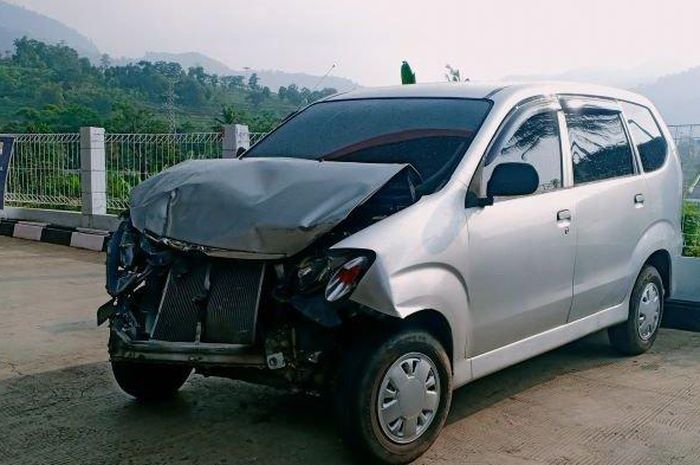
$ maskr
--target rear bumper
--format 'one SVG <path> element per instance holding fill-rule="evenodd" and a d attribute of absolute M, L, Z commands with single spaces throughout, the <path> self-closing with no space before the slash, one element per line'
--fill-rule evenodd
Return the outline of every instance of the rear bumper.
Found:
<path fill-rule="evenodd" d="M 260 349 L 248 345 L 190 342 L 173 342 L 153 340 L 147 341 L 133 340 L 125 333 L 112 327 L 109 348 L 110 356 L 112 361 L 132 361 L 179 364 L 194 366 L 266 368 L 266 363 L 264 355 Z"/>

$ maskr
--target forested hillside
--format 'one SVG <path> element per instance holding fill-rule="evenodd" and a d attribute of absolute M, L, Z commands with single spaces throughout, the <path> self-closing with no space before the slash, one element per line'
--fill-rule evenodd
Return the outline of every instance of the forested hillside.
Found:
<path fill-rule="evenodd" d="M 74 29 L 56 20 L 23 7 L 0 0 L 0 52 L 11 50 L 15 39 L 25 36 L 52 44 L 63 43 L 74 48 L 82 55 L 91 58 L 98 58 L 100 53 L 96 46 L 86 37 Z"/>
<path fill-rule="evenodd" d="M 222 76 L 207 73 L 200 67 L 185 69 L 179 64 L 161 61 L 155 62 L 143 61 L 122 66 L 112 66 L 106 56 L 97 67 L 68 46 L 47 44 L 33 39 L 23 38 L 15 41 L 13 52 L 0 59 L 0 132 L 54 132 L 75 131 L 82 125 L 104 126 L 108 132 L 155 132 L 211 130 L 223 123 L 244 122 L 250 125 L 252 131 L 266 131 L 272 128 L 279 120 L 299 106 L 336 92 L 334 89 L 311 90 L 294 85 L 273 89 L 260 85 L 258 76 Z"/>

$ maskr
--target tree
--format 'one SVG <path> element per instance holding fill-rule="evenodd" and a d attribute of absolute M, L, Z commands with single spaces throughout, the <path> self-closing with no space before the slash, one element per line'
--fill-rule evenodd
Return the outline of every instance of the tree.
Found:
<path fill-rule="evenodd" d="M 40 87 L 37 91 L 37 99 L 41 106 L 51 105 L 61 105 L 65 103 L 63 92 L 61 86 L 55 83 L 48 82 Z"/>
<path fill-rule="evenodd" d="M 258 90 L 259 88 L 259 79 L 258 74 L 254 73 L 249 77 L 248 84 L 248 88 L 251 90 Z"/>
<path fill-rule="evenodd" d="M 445 64 L 445 68 L 447 71 L 444 75 L 447 81 L 450 82 L 461 82 L 461 74 L 459 69 L 454 68 L 449 64 Z"/>
<path fill-rule="evenodd" d="M 221 109 L 220 115 L 215 118 L 213 126 L 215 130 L 220 130 L 222 126 L 232 124 L 242 124 L 247 121 L 248 121 L 249 117 L 246 113 L 237 109 L 232 105 L 224 105 Z"/>
<path fill-rule="evenodd" d="M 190 67 L 187 74 L 189 78 L 191 78 L 195 80 L 201 84 L 205 84 L 207 81 L 207 75 L 204 70 L 202 66 L 198 66 L 194 67 Z"/>
<path fill-rule="evenodd" d="M 241 89 L 245 87 L 244 82 L 244 76 L 236 75 L 232 76 L 222 76 L 221 81 L 222 85 L 229 90 L 237 89 Z"/>
<path fill-rule="evenodd" d="M 449 63 L 445 65 L 446 72 L 444 75 L 448 82 L 461 82 L 462 80 L 460 69 L 452 67 Z M 464 81 L 469 81 L 469 78 L 465 78 Z"/>
<path fill-rule="evenodd" d="M 265 94 L 260 90 L 256 90 L 258 91 L 251 92 L 246 96 L 246 100 L 251 103 L 253 107 L 257 109 L 266 99 Z"/>
<path fill-rule="evenodd" d="M 296 84 L 290 84 L 287 88 L 285 93 L 285 97 L 287 101 L 288 101 L 294 105 L 299 105 L 302 103 L 303 99 L 298 87 Z"/>
<path fill-rule="evenodd" d="M 416 76 L 407 61 L 403 60 L 401 68 L 401 80 L 403 85 L 412 84 L 416 84 Z"/>
<path fill-rule="evenodd" d="M 221 76 L 206 73 L 201 66 L 184 70 L 180 64 L 166 61 L 143 61 L 115 66 L 105 53 L 95 65 L 64 44 L 52 45 L 28 38 L 16 40 L 12 53 L 6 57 L 0 57 L 0 132 L 55 131 L 76 132 L 81 125 L 102 125 L 109 131 L 134 132 L 159 132 L 168 130 L 168 120 L 176 130 L 209 130 L 222 107 L 234 105 L 238 112 L 250 112 L 244 117 L 251 127 L 272 127 L 295 107 L 304 102 L 321 98 L 332 90 L 313 91 L 300 89 L 293 84 L 278 98 L 274 98 L 269 87 L 261 85 L 257 76 Z"/>
<path fill-rule="evenodd" d="M 111 66 L 111 59 L 109 55 L 105 53 L 100 56 L 100 69 L 103 71 Z"/>
<path fill-rule="evenodd" d="M 106 130 L 109 132 L 140 133 L 167 132 L 168 126 L 166 121 L 158 117 L 152 112 L 146 109 L 137 107 L 129 102 L 122 101 L 116 103 L 113 110 L 112 116 L 106 123 Z"/>

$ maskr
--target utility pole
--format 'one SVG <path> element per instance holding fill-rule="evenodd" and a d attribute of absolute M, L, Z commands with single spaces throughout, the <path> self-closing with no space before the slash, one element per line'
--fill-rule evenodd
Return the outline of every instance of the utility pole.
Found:
<path fill-rule="evenodd" d="M 166 95 L 166 101 L 164 107 L 169 126 L 169 130 L 172 134 L 177 132 L 177 125 L 175 113 L 175 99 L 174 80 L 172 77 L 168 79 L 168 89 Z"/>

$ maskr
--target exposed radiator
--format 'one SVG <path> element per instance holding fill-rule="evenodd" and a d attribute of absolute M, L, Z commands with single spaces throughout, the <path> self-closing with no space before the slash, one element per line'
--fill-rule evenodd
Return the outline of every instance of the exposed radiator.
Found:
<path fill-rule="evenodd" d="M 197 297 L 202 293 L 207 270 L 207 266 L 201 266 L 185 272 L 171 270 L 168 275 L 151 337 L 160 340 L 178 342 L 194 342 L 195 340 L 201 304 L 196 303 Z"/>
<path fill-rule="evenodd" d="M 257 262 L 244 262 L 221 262 L 214 266 L 212 271 L 211 286 L 201 341 L 206 342 L 249 344 L 254 342 L 256 319 L 264 268 L 264 264 Z"/>
<path fill-rule="evenodd" d="M 264 271 L 264 262 L 226 260 L 200 265 L 183 274 L 171 270 L 168 276 L 155 325 L 151 338 L 160 340 L 180 342 L 195 342 L 198 322 L 202 323 L 200 341 L 212 343 L 253 344 L 255 337 L 255 327 Z"/>

